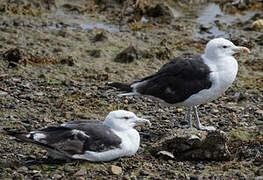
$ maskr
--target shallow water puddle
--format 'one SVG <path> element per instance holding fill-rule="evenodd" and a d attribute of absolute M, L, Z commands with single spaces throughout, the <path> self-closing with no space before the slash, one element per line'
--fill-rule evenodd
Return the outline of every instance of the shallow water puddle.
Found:
<path fill-rule="evenodd" d="M 209 3 L 205 8 L 201 10 L 199 14 L 200 14 L 198 18 L 194 20 L 194 21 L 198 23 L 204 27 L 207 28 L 207 31 L 201 31 L 197 33 L 194 34 L 195 37 L 223 37 L 227 38 L 229 37 L 231 32 L 227 32 L 223 30 L 219 29 L 215 22 L 218 21 L 219 23 L 223 23 L 227 25 L 231 25 L 234 21 L 239 20 L 243 22 L 248 20 L 257 12 L 249 11 L 244 14 L 227 14 L 222 11 L 218 4 L 213 3 Z"/>
<path fill-rule="evenodd" d="M 60 30 L 64 28 L 71 30 L 79 29 L 80 28 L 84 30 L 90 30 L 95 28 L 104 29 L 110 32 L 119 32 L 119 28 L 117 26 L 109 24 L 102 22 L 97 21 L 89 19 L 82 19 L 77 16 L 65 14 L 63 11 L 59 10 L 56 13 L 56 17 L 59 19 L 61 19 L 61 22 L 47 26 L 48 29 L 56 30 Z"/>

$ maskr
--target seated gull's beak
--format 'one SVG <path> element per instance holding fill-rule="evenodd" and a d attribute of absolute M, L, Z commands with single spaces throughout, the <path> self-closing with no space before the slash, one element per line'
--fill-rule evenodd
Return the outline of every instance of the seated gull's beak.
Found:
<path fill-rule="evenodd" d="M 151 122 L 149 120 L 141 118 L 137 118 L 136 123 L 136 125 L 142 125 L 147 124 L 150 128 L 151 126 Z"/>
<path fill-rule="evenodd" d="M 242 53 L 245 54 L 250 53 L 250 50 L 248 48 L 241 46 L 236 46 L 233 50 L 238 53 Z"/>

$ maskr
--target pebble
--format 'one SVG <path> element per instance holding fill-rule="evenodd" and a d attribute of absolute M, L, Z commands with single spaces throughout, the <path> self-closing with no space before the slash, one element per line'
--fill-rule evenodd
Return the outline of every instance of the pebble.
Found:
<path fill-rule="evenodd" d="M 30 165 L 28 168 L 28 169 L 33 170 L 39 169 L 40 168 L 36 165 Z M 30 159 L 34 159 L 36 158 L 32 158 Z M 32 156 L 33 156 L 33 155 L 32 154 Z M 34 155 L 34 157 L 35 157 L 35 156 Z"/>
<path fill-rule="evenodd" d="M 258 169 L 257 169 L 256 173 L 258 176 L 262 176 L 263 178 L 263 167 L 262 167 Z"/>
<path fill-rule="evenodd" d="M 8 93 L 4 91 L 0 91 L 0 96 L 4 96 L 8 95 Z"/>
<path fill-rule="evenodd" d="M 179 113 L 183 112 L 183 108 L 176 108 L 176 112 Z"/>
<path fill-rule="evenodd" d="M 87 174 L 87 170 L 83 168 L 82 168 L 73 175 L 75 176 L 82 176 L 86 174 Z"/>
<path fill-rule="evenodd" d="M 263 180 L 263 176 L 258 176 L 253 179 L 255 180 Z"/>
<path fill-rule="evenodd" d="M 259 110 L 255 111 L 255 113 L 262 115 L 263 115 L 263 110 Z"/>
<path fill-rule="evenodd" d="M 62 177 L 62 175 L 58 174 L 54 174 L 52 178 L 53 179 L 61 179 Z"/>
<path fill-rule="evenodd" d="M 190 180 L 202 180 L 203 179 L 203 175 L 199 175 L 195 176 L 190 176 Z"/>
<path fill-rule="evenodd" d="M 199 170 L 200 170 L 204 169 L 204 165 L 200 163 L 196 164 L 195 168 Z"/>
<path fill-rule="evenodd" d="M 114 174 L 115 175 L 120 175 L 122 172 L 122 168 L 118 166 L 112 165 L 110 167 L 110 173 Z"/>
<path fill-rule="evenodd" d="M 19 168 L 18 167 L 17 172 L 21 173 L 24 173 L 28 171 L 28 168 L 25 166 L 23 166 Z"/>
<path fill-rule="evenodd" d="M 258 28 L 259 29 L 263 28 L 263 19 L 259 19 L 255 21 L 251 24 L 251 26 L 252 28 L 257 29 Z"/>
<path fill-rule="evenodd" d="M 79 177 L 77 177 L 76 180 L 85 180 L 85 178 L 81 176 Z"/>
<path fill-rule="evenodd" d="M 135 176 L 132 176 L 131 179 L 132 180 L 136 180 L 139 179 Z"/>
<path fill-rule="evenodd" d="M 149 172 L 145 170 L 141 170 L 140 173 L 140 175 L 144 176 L 148 176 L 150 173 Z"/>
<path fill-rule="evenodd" d="M 39 172 L 33 175 L 33 179 L 37 178 L 41 177 L 40 178 L 44 176 Z"/>
<path fill-rule="evenodd" d="M 216 114 L 220 111 L 218 109 L 214 109 L 214 107 L 211 111 L 212 114 Z"/>

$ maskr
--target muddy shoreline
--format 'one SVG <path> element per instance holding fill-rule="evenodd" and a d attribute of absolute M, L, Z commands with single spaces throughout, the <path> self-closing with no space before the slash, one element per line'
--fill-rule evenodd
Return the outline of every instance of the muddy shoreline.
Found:
<path fill-rule="evenodd" d="M 136 1 L 98 0 L 85 1 L 80 0 L 72 2 L 68 0 L 34 1 L 23 0 L 15 2 L 0 1 L 0 148 L 0 179 L 7 179 L 188 179 L 192 178 L 215 179 L 221 178 L 248 179 L 263 176 L 263 56 L 263 26 L 252 27 L 253 22 L 262 19 L 263 3 L 258 1 L 252 1 L 240 3 L 225 1 L 194 1 L 190 3 L 186 1 L 168 1 L 164 4 L 157 1 Z M 107 87 L 107 82 L 129 82 L 155 72 L 162 65 L 174 57 L 184 55 L 201 54 L 209 40 L 219 36 L 227 37 L 236 44 L 250 48 L 251 53 L 244 56 L 237 55 L 239 66 L 238 76 L 231 88 L 228 89 L 225 95 L 214 101 L 199 107 L 201 122 L 207 125 L 214 125 L 218 129 L 224 131 L 229 139 L 232 157 L 230 161 L 217 162 L 213 161 L 180 161 L 156 157 L 151 154 L 150 149 L 152 145 L 177 129 L 187 129 L 184 120 L 184 108 L 169 107 L 147 98 L 137 97 L 121 98 L 116 96 L 120 93 L 114 89 Z M 141 134 L 141 147 L 135 156 L 104 163 L 93 163 L 81 161 L 76 161 L 68 163 L 59 163 L 48 158 L 46 151 L 32 145 L 20 143 L 2 133 L 4 128 L 28 131 L 80 118 L 90 118 L 102 120 L 111 110 L 124 109 L 132 111 L 138 115 L 151 116 L 152 128 L 144 127 L 137 129 Z M 134 54 L 130 62 L 121 62 L 115 61 L 115 57 L 122 51 L 130 46 L 134 47 Z M 7 54 L 14 49 L 19 49 L 18 61 L 10 65 Z M 121 173 L 111 171 L 113 165 L 121 168 Z"/>

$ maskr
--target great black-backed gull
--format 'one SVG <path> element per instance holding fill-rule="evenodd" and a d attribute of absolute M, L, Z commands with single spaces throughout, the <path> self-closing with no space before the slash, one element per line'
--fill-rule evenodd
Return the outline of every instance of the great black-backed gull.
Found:
<path fill-rule="evenodd" d="M 134 127 L 135 125 L 139 125 L 147 123 L 150 125 L 149 120 L 144 119 L 137 117 L 134 113 L 123 110 L 118 110 L 110 112 L 103 123 L 99 121 L 83 120 L 65 123 L 58 127 L 50 127 L 28 133 L 19 133 L 11 131 L 7 131 L 7 134 L 14 136 L 23 141 L 33 143 L 44 147 L 52 158 L 57 159 L 82 159 L 90 161 L 109 161 L 121 157 L 134 155 L 138 150 L 140 142 L 140 137 L 138 131 Z"/>
<path fill-rule="evenodd" d="M 214 126 L 204 126 L 200 123 L 197 111 L 197 106 L 216 99 L 223 94 L 234 81 L 238 71 L 238 64 L 236 60 L 232 55 L 239 52 L 244 53 L 248 53 L 249 49 L 245 47 L 236 46 L 230 41 L 223 38 L 215 38 L 217 39 L 210 40 L 206 46 L 204 54 L 184 57 L 178 57 L 163 65 L 160 70 L 154 74 L 131 83 L 128 87 L 121 83 L 109 83 L 109 85 L 126 90 L 132 91 L 124 94 L 120 94 L 120 96 L 141 95 L 149 96 L 157 99 L 167 104 L 178 106 L 184 106 L 188 108 L 185 118 L 189 123 L 189 126 L 192 127 L 192 119 L 191 112 L 193 108 L 196 121 L 195 126 L 201 130 L 214 130 Z"/>

